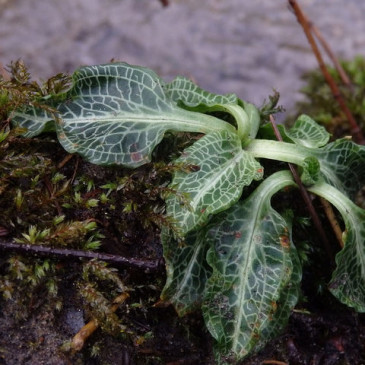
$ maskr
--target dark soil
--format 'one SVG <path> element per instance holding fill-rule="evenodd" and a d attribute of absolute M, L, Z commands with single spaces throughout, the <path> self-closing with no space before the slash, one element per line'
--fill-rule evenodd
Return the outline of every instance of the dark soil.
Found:
<path fill-rule="evenodd" d="M 2 304 L 2 313 L 0 319 L 0 364 L 8 365 L 27 364 L 44 364 L 48 365 L 71 364 L 119 364 L 123 365 L 136 364 L 214 364 L 211 354 L 211 340 L 204 329 L 203 321 L 198 315 L 190 316 L 184 319 L 178 319 L 172 308 L 155 308 L 151 305 L 142 316 L 135 312 L 129 313 L 129 320 L 141 330 L 153 333 L 152 338 L 141 344 L 137 344 L 122 336 L 112 336 L 102 331 L 97 331 L 89 340 L 86 346 L 80 353 L 72 354 L 62 351 L 61 346 L 73 336 L 78 329 L 77 325 L 83 318 L 79 301 L 75 295 L 71 296 L 73 289 L 66 286 L 59 293 L 66 296 L 63 310 L 57 314 L 38 308 L 26 320 L 18 321 L 14 318 L 13 303 L 9 301 Z M 365 323 L 364 316 L 355 314 L 348 310 L 334 311 L 329 308 L 327 312 L 293 313 L 285 333 L 259 353 L 242 362 L 245 365 L 271 364 L 267 360 L 274 360 L 293 365 L 357 365 L 365 364 Z M 69 319 L 75 312 L 79 314 L 79 319 Z M 93 347 L 98 349 L 97 355 L 92 356 Z"/>

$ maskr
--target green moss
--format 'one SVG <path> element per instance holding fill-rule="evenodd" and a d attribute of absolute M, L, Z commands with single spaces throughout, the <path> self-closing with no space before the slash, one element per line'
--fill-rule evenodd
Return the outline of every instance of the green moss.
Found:
<path fill-rule="evenodd" d="M 351 134 L 349 125 L 346 117 L 335 100 L 331 91 L 322 74 L 318 69 L 307 73 L 302 77 L 306 84 L 300 91 L 306 96 L 306 100 L 297 104 L 297 115 L 304 113 L 310 115 L 315 120 L 325 126 L 328 131 L 332 134 L 334 139 Z M 344 85 L 337 71 L 333 68 L 329 68 L 330 73 L 339 87 L 341 92 L 344 96 L 347 104 L 354 117 L 362 131 L 365 131 L 365 58 L 362 56 L 357 56 L 353 60 L 340 62 L 342 66 L 348 75 L 352 83 L 351 86 Z M 295 120 L 294 117 L 289 119 Z"/>

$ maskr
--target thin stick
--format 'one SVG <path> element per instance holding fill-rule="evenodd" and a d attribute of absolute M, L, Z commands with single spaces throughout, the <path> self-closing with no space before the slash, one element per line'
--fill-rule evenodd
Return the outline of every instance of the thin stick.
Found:
<path fill-rule="evenodd" d="M 335 234 L 341 248 L 343 248 L 344 244 L 342 238 L 342 231 L 335 215 L 332 207 L 330 203 L 325 199 L 321 197 L 319 197 L 327 217 Z"/>
<path fill-rule="evenodd" d="M 339 61 L 322 35 L 319 29 L 311 22 L 307 20 L 308 23 L 313 33 L 316 37 L 326 52 L 328 56 L 332 61 L 334 66 L 338 73 L 342 81 L 347 87 L 352 88 L 352 84 L 346 72 L 343 68 Z"/>
<path fill-rule="evenodd" d="M 298 187 L 304 201 L 312 218 L 314 224 L 320 236 L 328 255 L 330 257 L 332 264 L 334 258 L 332 250 L 319 218 L 315 210 L 308 192 L 302 183 L 296 168 L 293 164 L 289 163 L 288 164 L 294 179 Z M 275 135 L 278 140 L 282 142 L 283 140 L 279 130 L 278 129 L 275 122 L 274 117 L 270 114 L 270 121 L 272 125 Z"/>
<path fill-rule="evenodd" d="M 79 164 L 80 158 L 78 157 L 77 156 L 76 160 L 73 173 L 72 177 L 70 181 L 71 186 L 72 185 L 76 177 L 77 172 Z"/>
<path fill-rule="evenodd" d="M 60 169 L 64 167 L 69 160 L 71 160 L 74 156 L 74 154 L 67 154 L 63 160 L 57 165 L 57 168 Z"/>
<path fill-rule="evenodd" d="M 73 338 L 71 342 L 71 349 L 76 352 L 76 351 L 80 351 L 83 347 L 85 343 L 85 342 L 95 331 L 99 326 L 97 319 L 93 318 L 87 324 L 83 326 L 80 330 Z M 129 296 L 129 294 L 127 293 L 123 293 L 117 297 L 113 302 L 113 304 L 110 308 L 112 312 L 114 312 L 118 309 L 119 305 L 123 303 Z"/>
<path fill-rule="evenodd" d="M 289 365 L 285 362 L 274 360 L 265 360 L 260 364 L 266 364 L 270 365 L 268 364 L 275 365 Z"/>
<path fill-rule="evenodd" d="M 317 59 L 320 68 L 331 90 L 334 97 L 337 101 L 344 114 L 345 114 L 348 121 L 352 130 L 352 134 L 355 142 L 361 144 L 365 144 L 365 139 L 362 132 L 347 105 L 338 87 L 334 81 L 327 68 L 325 64 L 311 32 L 309 24 L 306 18 L 301 9 L 295 0 L 288 0 L 290 6 L 291 6 L 295 13 L 298 21 L 301 25 L 311 47 L 313 52 Z"/>
<path fill-rule="evenodd" d="M 159 260 L 141 260 L 133 258 L 127 258 L 123 256 L 79 250 L 71 249 L 64 249 L 38 245 L 28 244 L 20 244 L 13 242 L 8 242 L 0 241 L 0 249 L 25 253 L 56 256 L 63 258 L 69 257 L 78 258 L 88 258 L 92 259 L 94 258 L 100 260 L 134 268 L 144 269 L 148 272 L 158 270 L 161 264 Z"/>

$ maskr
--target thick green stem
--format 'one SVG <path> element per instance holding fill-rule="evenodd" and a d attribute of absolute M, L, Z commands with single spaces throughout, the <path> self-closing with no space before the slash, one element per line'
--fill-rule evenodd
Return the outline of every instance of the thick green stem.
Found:
<path fill-rule="evenodd" d="M 245 150 L 253 154 L 254 157 L 259 158 L 263 158 L 281 161 L 291 163 L 298 165 L 302 165 L 306 157 L 313 155 L 313 151 L 311 154 L 311 149 L 301 146 L 294 144 L 277 141 L 267 140 L 254 140 L 245 147 Z"/>
<path fill-rule="evenodd" d="M 193 111 L 186 111 L 181 109 L 179 113 L 178 115 L 175 110 L 174 113 L 169 119 L 170 123 L 172 120 L 172 130 L 185 132 L 187 131 L 191 132 L 195 132 L 207 134 L 211 132 L 218 131 L 226 130 L 235 133 L 236 129 L 231 124 L 213 116 Z M 192 118 L 192 113 L 196 115 L 196 118 Z M 157 115 L 156 120 L 162 118 Z M 179 114 L 183 117 L 179 118 Z"/>
<path fill-rule="evenodd" d="M 247 139 L 251 132 L 251 128 L 250 124 L 249 117 L 246 112 L 241 106 L 233 104 L 216 104 L 218 105 L 205 107 L 200 105 L 198 110 L 194 107 L 185 107 L 186 110 L 199 113 L 202 119 L 213 118 L 219 121 L 223 125 L 223 129 L 218 126 L 220 130 L 227 130 L 238 134 L 239 138 L 243 141 Z M 237 130 L 230 124 L 220 119 L 203 113 L 210 112 L 217 112 L 225 112 L 232 115 L 236 122 L 237 126 Z M 208 121 L 205 126 L 210 130 L 210 124 Z M 214 122 L 214 126 L 217 125 L 218 122 Z"/>
<path fill-rule="evenodd" d="M 351 217 L 351 211 L 361 209 L 355 204 L 347 197 L 334 187 L 324 182 L 320 182 L 310 187 L 308 187 L 308 191 L 321 197 L 325 199 L 335 206 L 341 214 L 348 219 Z"/>
<path fill-rule="evenodd" d="M 237 125 L 237 133 L 242 142 L 244 140 L 249 136 L 250 130 L 250 128 L 248 116 L 241 106 L 231 104 L 233 105 L 226 105 L 224 106 L 229 113 L 235 118 Z"/>

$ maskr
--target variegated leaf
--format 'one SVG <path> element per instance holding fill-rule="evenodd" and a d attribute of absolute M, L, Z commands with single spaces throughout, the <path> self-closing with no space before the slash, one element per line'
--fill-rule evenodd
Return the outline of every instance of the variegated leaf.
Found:
<path fill-rule="evenodd" d="M 235 134 L 224 131 L 207 134 L 185 150 L 177 162 L 192 165 L 195 171 L 188 172 L 180 171 L 175 174 L 171 185 L 179 193 L 167 199 L 167 213 L 174 218 L 184 234 L 195 228 L 200 227 L 206 223 L 210 216 L 228 208 L 240 198 L 244 186 L 248 186 L 252 181 L 261 179 L 263 175 L 263 168 L 251 155 L 242 149 L 239 137 Z M 181 193 L 187 195 L 188 204 L 182 204 L 180 197 Z"/>
<path fill-rule="evenodd" d="M 146 68 L 129 65 L 125 63 L 114 63 L 103 65 L 82 67 L 73 74 L 73 86 L 63 97 L 64 101 L 57 106 L 58 112 L 58 117 L 56 121 L 56 129 L 60 142 L 69 153 L 78 153 L 91 162 L 98 164 L 119 164 L 131 167 L 136 167 L 150 161 L 152 151 L 162 139 L 166 131 L 184 131 L 204 133 L 220 130 L 228 130 L 234 132 L 234 127 L 220 119 L 200 113 L 182 109 L 164 93 L 162 86 L 163 82 L 154 72 Z M 38 114 L 36 110 L 28 111 L 28 121 L 23 114 L 22 119 L 13 121 L 20 126 L 32 126 L 32 135 L 44 130 L 44 117 Z"/>
<path fill-rule="evenodd" d="M 336 256 L 336 269 L 332 274 L 332 278 L 329 285 L 329 288 L 333 295 L 343 303 L 353 308 L 359 312 L 365 312 L 365 210 L 357 206 L 350 200 L 336 189 L 330 185 L 323 182 L 323 183 L 312 186 L 308 190 L 323 197 L 333 204 L 338 209 L 342 216 L 344 221 L 346 230 L 343 235 L 344 247 Z"/>
<path fill-rule="evenodd" d="M 294 184 L 290 172 L 283 171 L 274 174 L 265 180 L 247 200 L 238 203 L 233 207 L 217 216 L 209 226 L 207 238 L 211 246 L 207 258 L 214 271 L 207 281 L 205 299 L 203 305 L 203 313 L 208 329 L 217 342 L 216 347 L 219 361 L 223 363 L 231 361 L 236 362 L 245 357 L 249 352 L 265 343 L 269 338 L 285 325 L 297 298 L 300 274 L 297 260 L 292 261 L 296 256 L 290 237 L 290 227 L 287 221 L 270 206 L 270 197 L 281 188 Z"/>
<path fill-rule="evenodd" d="M 161 294 L 161 299 L 172 304 L 180 316 L 199 308 L 202 302 L 206 281 L 210 274 L 211 270 L 206 261 L 207 243 L 205 229 L 198 232 L 195 231 L 187 234 L 183 242 L 179 242 L 170 235 L 162 234 L 162 238 L 167 277 L 166 283 Z"/>

